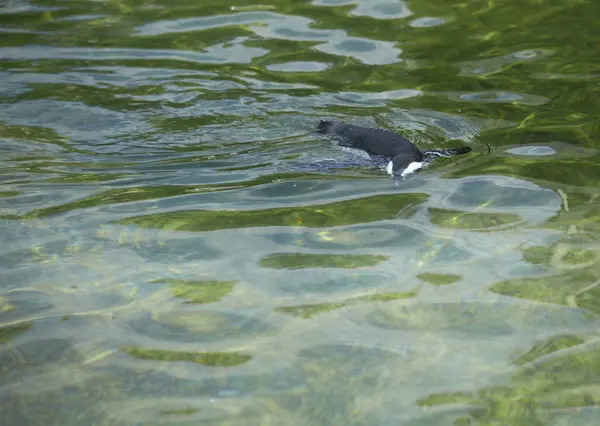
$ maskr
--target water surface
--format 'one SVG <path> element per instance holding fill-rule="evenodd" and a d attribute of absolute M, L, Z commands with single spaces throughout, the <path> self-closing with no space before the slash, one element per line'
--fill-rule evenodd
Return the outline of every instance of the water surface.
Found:
<path fill-rule="evenodd" d="M 598 32 L 600 8 L 592 1 L 517 1 L 285 0 L 264 2 L 9 0 L 0 5 L 0 225 L 0 423 L 8 425 L 493 425 L 595 425 L 600 414 L 600 322 L 599 78 Z M 424 148 L 470 145 L 470 155 L 439 161 L 415 177 L 397 184 L 362 156 L 336 147 L 311 132 L 322 117 L 396 130 Z"/>

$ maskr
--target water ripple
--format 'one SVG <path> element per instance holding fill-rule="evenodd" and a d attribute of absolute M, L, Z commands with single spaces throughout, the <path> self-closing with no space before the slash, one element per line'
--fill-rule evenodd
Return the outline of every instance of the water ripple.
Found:
<path fill-rule="evenodd" d="M 5 424 L 289 424 L 366 426 L 376 424 L 545 424 L 550 417 L 573 424 L 591 424 L 589 405 L 599 399 L 593 384 L 598 352 L 600 230 L 598 226 L 598 119 L 594 81 L 598 75 L 596 2 L 566 2 L 544 5 L 518 1 L 449 3 L 442 0 L 360 0 L 266 1 L 259 4 L 119 0 L 107 2 L 6 0 L 0 7 L 0 238 L 0 406 Z M 314 131 L 321 118 L 393 130 L 425 149 L 470 146 L 470 154 L 438 159 L 408 180 L 392 180 L 383 169 L 387 161 L 339 146 Z"/>
<path fill-rule="evenodd" d="M 62 48 L 35 46 L 29 46 L 21 48 L 0 47 L 0 58 L 8 61 L 54 59 L 82 59 L 97 61 L 108 61 L 133 59 L 142 60 L 169 60 L 196 63 L 213 63 L 217 64 L 230 63 L 249 63 L 254 59 L 268 53 L 266 49 L 245 46 L 244 43 L 249 39 L 241 37 L 227 43 L 219 43 L 208 48 L 203 52 L 164 49 L 104 48 L 91 49 L 85 48 Z"/>

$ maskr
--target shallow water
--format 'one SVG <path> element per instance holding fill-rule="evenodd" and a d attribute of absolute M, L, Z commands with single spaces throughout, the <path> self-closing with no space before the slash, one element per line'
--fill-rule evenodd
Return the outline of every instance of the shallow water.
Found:
<path fill-rule="evenodd" d="M 471 1 L 329 0 L 212 3 L 186 0 L 37 1 L 7 0 L 0 5 L 0 236 L 0 423 L 8 425 L 542 425 L 595 425 L 600 414 L 600 326 L 599 68 L 598 32 L 600 8 L 594 1 Z M 471 145 L 472 154 L 437 161 L 413 178 L 396 183 L 365 158 L 313 135 L 315 124 L 323 117 L 396 130 L 424 148 Z"/>

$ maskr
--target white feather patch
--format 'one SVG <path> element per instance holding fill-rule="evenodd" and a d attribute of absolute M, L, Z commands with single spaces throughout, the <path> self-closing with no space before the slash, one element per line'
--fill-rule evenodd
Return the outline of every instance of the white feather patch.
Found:
<path fill-rule="evenodd" d="M 425 164 L 425 162 L 412 162 L 401 172 L 400 177 L 405 177 L 410 174 L 413 174 L 414 172 L 423 168 Z M 386 167 L 386 172 L 392 176 L 394 175 L 393 170 L 393 163 L 391 160 Z"/>
<path fill-rule="evenodd" d="M 386 171 L 389 175 L 393 176 L 393 163 L 391 160 L 386 167 Z"/>
<path fill-rule="evenodd" d="M 405 177 L 410 174 L 411 174 L 420 169 L 424 166 L 425 162 L 412 162 L 401 172 L 400 177 Z M 391 160 L 386 167 L 386 172 L 392 176 L 394 175 L 393 170 L 393 163 Z"/>
<path fill-rule="evenodd" d="M 401 174 L 401 177 L 404 177 L 415 172 L 416 171 L 422 168 L 424 164 L 423 162 L 411 162 Z"/>

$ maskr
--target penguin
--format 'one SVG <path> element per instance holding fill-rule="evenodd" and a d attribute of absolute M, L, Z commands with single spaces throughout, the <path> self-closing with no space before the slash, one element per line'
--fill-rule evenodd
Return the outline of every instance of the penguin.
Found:
<path fill-rule="evenodd" d="M 365 127 L 332 120 L 320 120 L 317 129 L 317 133 L 327 135 L 338 141 L 340 146 L 362 150 L 372 156 L 378 156 L 386 158 L 389 162 L 385 168 L 387 173 L 392 176 L 398 176 L 405 178 L 421 169 L 434 159 L 438 157 L 448 157 L 465 154 L 473 150 L 468 146 L 446 149 L 436 148 L 422 151 L 407 139 L 389 130 Z"/>

